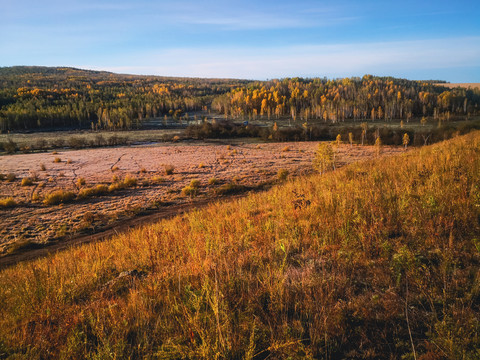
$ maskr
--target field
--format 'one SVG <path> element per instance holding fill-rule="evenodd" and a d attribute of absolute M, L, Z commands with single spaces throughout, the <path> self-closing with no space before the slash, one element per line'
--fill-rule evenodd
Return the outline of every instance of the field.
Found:
<path fill-rule="evenodd" d="M 451 89 L 454 88 L 461 87 L 459 88 L 464 88 L 468 89 L 469 88 L 473 89 L 475 88 L 480 89 L 480 83 L 444 83 L 440 84 L 437 84 Z"/>
<path fill-rule="evenodd" d="M 28 154 L 7 155 L 0 157 L 0 168 L 5 178 L 0 183 L 0 199 L 11 198 L 17 205 L 0 209 L 0 234 L 3 253 L 25 251 L 39 246 L 68 241 L 73 236 L 92 234 L 125 222 L 129 219 L 148 213 L 170 213 L 177 205 L 184 209 L 220 196 L 262 187 L 277 181 L 281 170 L 290 177 L 311 172 L 317 142 L 287 143 L 252 143 L 237 141 L 206 143 L 200 142 L 158 144 L 133 147 L 121 147 L 80 150 L 65 150 Z M 343 145 L 337 149 L 337 166 L 376 156 L 376 150 L 372 147 Z M 402 148 L 384 147 L 381 152 L 385 155 L 401 152 Z M 52 194 L 60 191 L 67 195 L 68 199 L 55 199 Z M 14 174 L 16 180 L 8 181 L 8 174 Z M 172 167 L 171 175 L 165 170 Z"/>
<path fill-rule="evenodd" d="M 475 133 L 394 156 L 358 162 L 326 174 L 296 177 L 263 192 L 232 201 L 212 204 L 205 208 L 121 234 L 108 241 L 86 245 L 2 270 L 0 275 L 0 353 L 2 357 L 35 359 L 58 358 L 261 359 L 315 358 L 332 359 L 479 359 L 480 273 L 480 132 Z M 312 158 L 308 149 L 296 148 L 315 144 L 289 144 L 288 156 Z M 224 152 L 235 150 L 259 154 L 247 145 L 217 146 Z M 73 152 L 58 154 L 63 158 L 69 157 L 78 164 L 85 155 L 76 158 Z M 282 144 L 268 150 L 280 161 Z M 215 157 L 193 160 L 189 166 L 201 160 L 210 167 Z M 148 168 L 147 155 L 138 165 L 155 172 L 158 168 Z M 116 159 L 114 155 L 106 164 L 111 167 Z M 258 157 L 251 159 L 254 165 L 260 166 Z M 187 177 L 190 173 L 179 169 L 181 176 Z M 161 156 L 154 165 L 166 161 Z"/>

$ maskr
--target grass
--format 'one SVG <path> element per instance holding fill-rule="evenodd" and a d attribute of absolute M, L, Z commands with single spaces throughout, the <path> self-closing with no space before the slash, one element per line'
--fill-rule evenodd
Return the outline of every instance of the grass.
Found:
<path fill-rule="evenodd" d="M 52 192 L 45 195 L 43 201 L 44 205 L 58 205 L 58 204 L 70 202 L 76 198 L 75 193 L 68 191 L 60 189 Z"/>
<path fill-rule="evenodd" d="M 29 177 L 24 177 L 26 178 L 22 178 L 21 185 L 22 186 L 32 186 L 34 183 L 33 179 Z"/>
<path fill-rule="evenodd" d="M 112 240 L 83 246 L 4 270 L 0 274 L 0 345 L 2 356 L 13 358 L 123 358 L 275 359 L 304 358 L 477 359 L 479 354 L 480 244 L 480 132 L 405 153 L 399 156 L 352 164 L 339 170 L 286 182 L 265 192 L 253 194 L 238 200 L 218 204 L 119 235 Z"/>
<path fill-rule="evenodd" d="M 8 197 L 6 198 L 0 199 L 0 209 L 6 208 L 10 208 L 16 206 L 17 204 L 17 203 L 12 197 Z"/>

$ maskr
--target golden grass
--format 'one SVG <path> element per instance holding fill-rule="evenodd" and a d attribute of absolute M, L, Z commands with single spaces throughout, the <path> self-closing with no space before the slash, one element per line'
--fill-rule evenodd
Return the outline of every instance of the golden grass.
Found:
<path fill-rule="evenodd" d="M 11 197 L 6 197 L 8 198 L 4 198 L 0 199 L 0 209 L 3 208 L 9 208 L 13 207 L 17 205 L 17 202 Z"/>
<path fill-rule="evenodd" d="M 352 164 L 334 172 L 289 181 L 268 191 L 230 202 L 214 204 L 204 209 L 122 234 L 109 241 L 87 245 L 4 270 L 0 274 L 0 348 L 5 357 L 20 358 L 203 358 L 254 359 L 277 358 L 420 358 L 476 359 L 479 350 L 480 246 L 480 132 L 397 156 Z"/>

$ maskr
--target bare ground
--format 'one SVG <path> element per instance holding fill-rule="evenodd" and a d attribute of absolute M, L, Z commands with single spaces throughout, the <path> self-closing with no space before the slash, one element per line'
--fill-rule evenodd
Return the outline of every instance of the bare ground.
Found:
<path fill-rule="evenodd" d="M 218 198 L 217 190 L 222 184 L 233 183 L 254 188 L 276 180 L 278 171 L 286 168 L 292 177 L 312 171 L 312 160 L 319 142 L 253 144 L 236 142 L 231 144 L 194 142 L 195 143 L 166 144 L 136 147 L 125 147 L 81 150 L 4 156 L 0 157 L 0 174 L 14 173 L 18 179 L 12 182 L 0 181 L 0 198 L 13 197 L 17 203 L 16 207 L 0 210 L 0 250 L 4 255 L 10 252 L 33 252 L 35 248 L 53 244 L 59 248 L 75 239 L 85 241 L 96 240 L 91 235 L 105 230 L 118 231 L 121 224 L 128 227 L 137 223 L 140 216 L 144 216 L 145 221 L 166 217 L 212 201 Z M 64 204 L 49 206 L 43 204 L 42 199 L 46 194 L 59 189 L 69 190 L 77 193 L 83 187 L 89 187 L 99 184 L 111 184 L 114 176 L 122 180 L 127 174 L 138 179 L 136 187 L 112 192 L 107 195 L 83 199 Z M 338 150 L 337 161 L 339 166 L 358 160 L 375 157 L 377 152 L 373 147 L 341 145 Z M 193 198 L 182 194 L 181 190 L 194 179 L 200 181 L 199 193 Z M 384 147 L 381 153 L 388 155 L 404 151 L 400 148 Z M 37 178 L 32 186 L 20 186 L 23 177 Z M 175 169 L 172 175 L 165 175 L 165 165 L 173 165 Z M 85 179 L 86 184 L 80 187 L 77 183 L 79 178 Z M 207 183 L 214 177 L 219 181 L 212 186 Z M 53 162 L 58 157 L 61 162 Z"/>

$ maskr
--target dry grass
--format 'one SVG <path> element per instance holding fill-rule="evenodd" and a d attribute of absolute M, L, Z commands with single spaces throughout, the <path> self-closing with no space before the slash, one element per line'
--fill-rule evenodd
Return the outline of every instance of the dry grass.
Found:
<path fill-rule="evenodd" d="M 252 194 L 243 199 L 219 204 L 120 235 L 110 241 L 88 245 L 2 271 L 0 275 L 0 341 L 2 353 L 13 358 L 230 358 L 319 358 L 478 359 L 479 339 L 480 258 L 479 223 L 480 193 L 480 136 L 479 132 L 398 156 L 353 164 L 337 171 L 287 182 L 264 193 Z"/>
<path fill-rule="evenodd" d="M 17 203 L 12 197 L 8 197 L 6 198 L 0 199 L 0 209 L 5 208 L 9 208 L 13 207 L 17 205 Z"/>
<path fill-rule="evenodd" d="M 68 191 L 62 190 L 60 189 L 47 194 L 45 196 L 43 201 L 44 205 L 56 205 L 69 202 L 75 199 L 75 193 Z"/>

